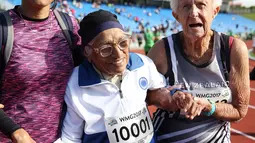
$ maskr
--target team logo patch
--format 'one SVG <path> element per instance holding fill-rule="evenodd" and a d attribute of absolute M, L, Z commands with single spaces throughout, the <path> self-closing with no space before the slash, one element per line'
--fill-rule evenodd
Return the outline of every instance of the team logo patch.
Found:
<path fill-rule="evenodd" d="M 145 107 L 144 107 L 142 111 L 143 114 L 145 115 L 147 111 Z"/>
<path fill-rule="evenodd" d="M 139 80 L 139 84 L 141 88 L 145 90 L 145 88 L 146 90 L 148 86 L 148 82 L 146 78 L 145 77 L 141 77 Z"/>
<path fill-rule="evenodd" d="M 229 94 L 228 90 L 224 90 L 222 94 L 222 97 L 228 97 L 229 95 Z"/>

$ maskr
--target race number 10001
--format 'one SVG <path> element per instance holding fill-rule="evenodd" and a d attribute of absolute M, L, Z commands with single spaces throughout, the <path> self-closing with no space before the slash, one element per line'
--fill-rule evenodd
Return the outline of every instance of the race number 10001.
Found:
<path fill-rule="evenodd" d="M 107 133 L 110 143 L 135 143 L 148 142 L 152 139 L 153 135 L 153 127 L 151 119 L 148 111 L 146 107 L 145 106 L 140 109 L 137 110 L 130 113 L 122 114 L 121 116 L 109 117 L 105 118 L 105 125 Z"/>
<path fill-rule="evenodd" d="M 137 137 L 141 134 L 145 134 L 148 129 L 149 131 L 152 127 L 150 126 L 148 117 L 144 118 L 146 119 L 141 119 L 139 123 L 135 123 L 131 124 L 131 126 L 130 127 L 124 126 L 120 127 L 119 129 L 115 128 L 114 128 L 112 132 L 115 136 L 116 142 L 120 142 L 120 138 L 125 141 L 129 140 L 129 139 L 131 136 L 136 138 Z"/>

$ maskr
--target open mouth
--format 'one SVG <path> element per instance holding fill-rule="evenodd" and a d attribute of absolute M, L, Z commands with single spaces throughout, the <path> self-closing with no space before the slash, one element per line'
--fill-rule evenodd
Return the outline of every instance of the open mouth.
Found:
<path fill-rule="evenodd" d="M 203 24 L 201 23 L 197 23 L 193 24 L 189 24 L 190 27 L 193 28 L 199 28 L 203 26 Z"/>

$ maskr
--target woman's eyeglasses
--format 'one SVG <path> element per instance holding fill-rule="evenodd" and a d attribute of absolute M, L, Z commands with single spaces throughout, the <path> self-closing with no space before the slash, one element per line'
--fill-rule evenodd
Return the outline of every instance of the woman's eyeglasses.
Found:
<path fill-rule="evenodd" d="M 129 35 L 127 36 L 126 36 L 122 38 L 121 39 L 118 43 L 105 44 L 100 46 L 99 48 L 93 48 L 95 52 L 100 54 L 103 57 L 107 57 L 111 55 L 114 47 L 114 44 L 119 50 L 123 51 L 128 48 L 129 48 L 130 40 L 131 40 L 131 36 Z"/>

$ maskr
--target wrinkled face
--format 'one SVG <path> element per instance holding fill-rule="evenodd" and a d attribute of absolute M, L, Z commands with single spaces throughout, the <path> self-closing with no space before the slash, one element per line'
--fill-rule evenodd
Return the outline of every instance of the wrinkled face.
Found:
<path fill-rule="evenodd" d="M 91 46 L 93 48 L 93 52 L 92 53 L 88 58 L 96 67 L 99 70 L 103 73 L 105 73 L 109 75 L 115 75 L 123 72 L 126 68 L 129 58 L 129 47 L 131 40 L 130 41 L 130 36 L 125 33 L 121 30 L 117 28 L 113 28 L 104 31 L 99 34 Z"/>
<path fill-rule="evenodd" d="M 214 8 L 213 4 L 213 0 L 179 0 L 178 5 L 177 11 L 173 13 L 174 17 L 182 24 L 184 35 L 185 35 L 191 38 L 200 38 L 206 35 L 208 31 L 209 31 L 213 20 L 217 14 L 219 10 L 219 7 L 215 8 Z"/>
<path fill-rule="evenodd" d="M 54 0 L 22 0 L 22 3 L 25 3 L 23 2 L 30 4 L 31 6 L 41 8 L 41 7 L 50 6 L 51 4 Z"/>

